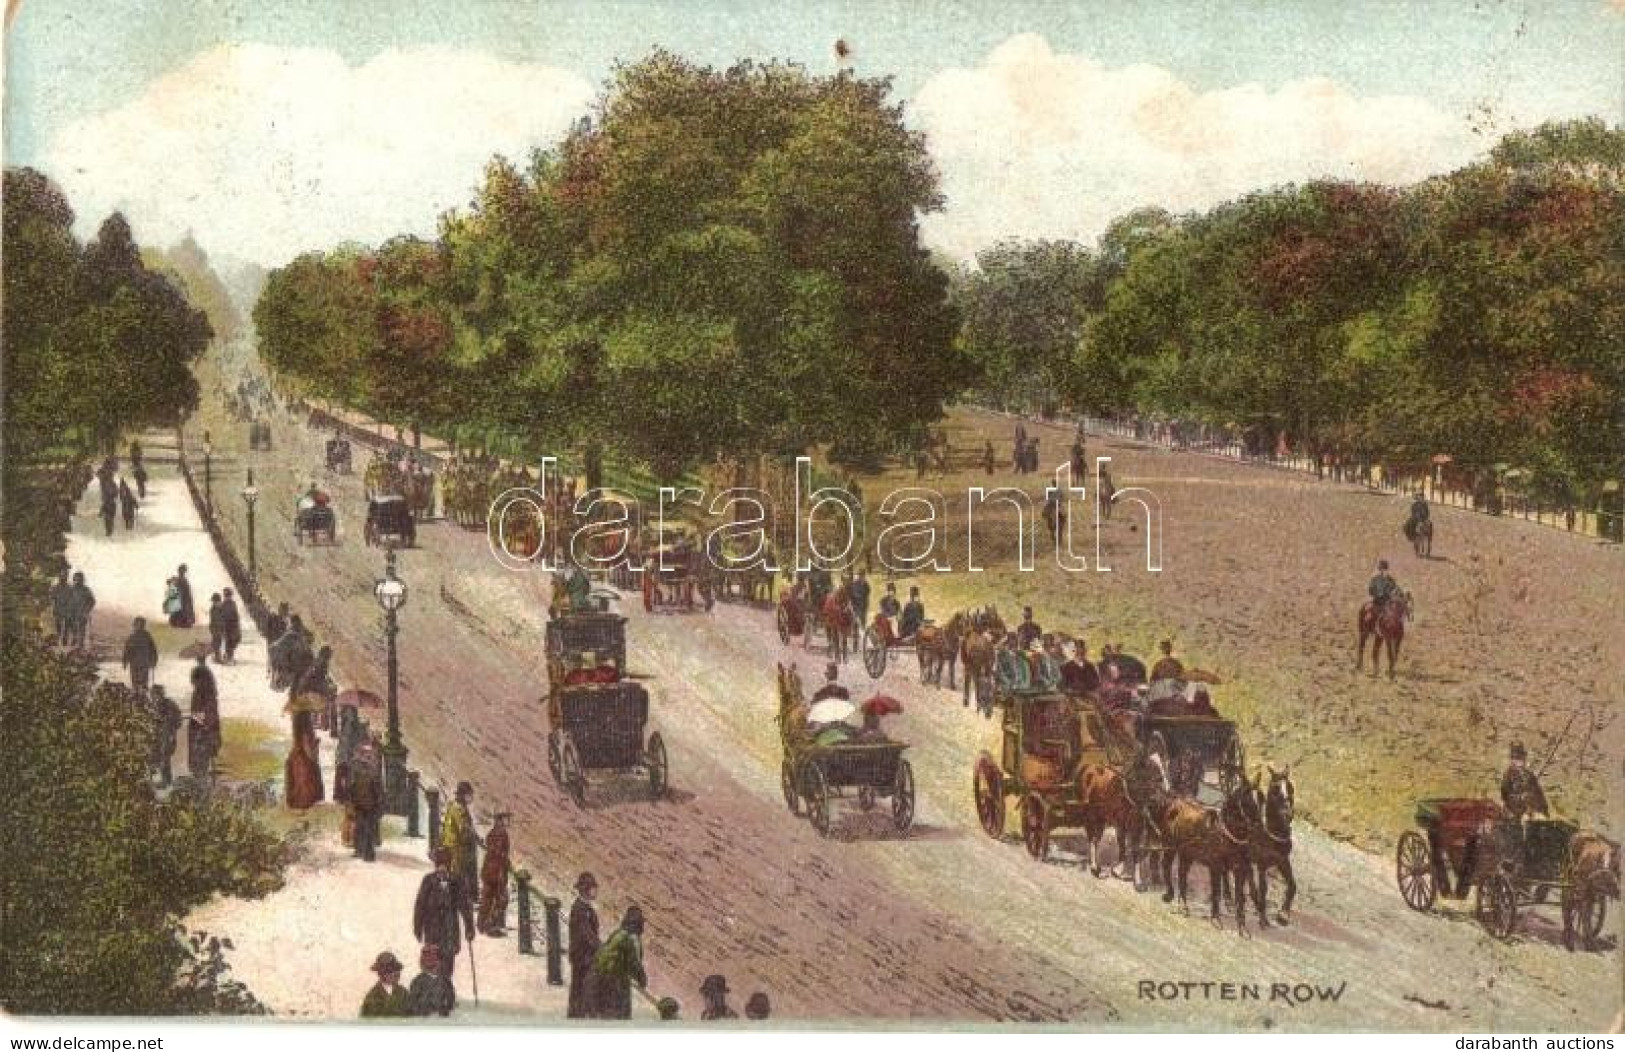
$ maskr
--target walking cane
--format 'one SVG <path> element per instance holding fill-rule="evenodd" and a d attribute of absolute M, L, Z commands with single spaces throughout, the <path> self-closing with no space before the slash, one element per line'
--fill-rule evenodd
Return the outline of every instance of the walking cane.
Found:
<path fill-rule="evenodd" d="M 475 1006 L 479 1007 L 479 1000 L 476 959 L 475 954 L 475 936 L 470 936 L 467 940 L 469 952 L 469 960 L 471 980 L 474 1002 Z"/>

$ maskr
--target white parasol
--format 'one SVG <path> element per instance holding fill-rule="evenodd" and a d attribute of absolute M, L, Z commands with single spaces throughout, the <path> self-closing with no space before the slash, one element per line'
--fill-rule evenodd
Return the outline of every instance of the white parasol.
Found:
<path fill-rule="evenodd" d="M 849 700 L 838 698 L 827 698 L 812 706 L 807 715 L 807 721 L 812 724 L 836 723 L 844 720 L 856 712 L 856 708 Z"/>

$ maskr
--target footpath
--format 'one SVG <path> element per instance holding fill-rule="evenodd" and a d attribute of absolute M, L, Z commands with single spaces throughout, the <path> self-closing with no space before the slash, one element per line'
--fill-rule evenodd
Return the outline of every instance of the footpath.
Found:
<path fill-rule="evenodd" d="M 304 850 L 287 870 L 285 888 L 261 900 L 217 899 L 185 918 L 189 929 L 232 940 L 231 970 L 276 1016 L 352 1020 L 375 977 L 368 968 L 380 952 L 388 950 L 405 964 L 404 983 L 417 975 L 418 949 L 411 927 L 417 885 L 430 870 L 426 837 L 408 838 L 403 818 L 386 817 L 376 863 L 362 862 L 341 842 L 342 807 L 332 802 L 335 746 L 327 732 L 319 734 L 326 800 L 305 812 L 290 811 L 282 803 L 283 762 L 291 745 L 291 719 L 283 713 L 286 696 L 269 688 L 267 645 L 244 607 L 242 643 L 232 664 L 209 663 L 218 683 L 224 742 L 216 764 L 219 778 L 233 782 L 266 784 L 275 801 L 261 806 L 265 820 L 278 829 L 300 832 Z M 66 556 L 74 572 L 83 572 L 97 599 L 87 642 L 107 678 L 128 682 L 119 661 L 134 617 L 145 617 L 161 654 L 153 679 L 186 711 L 194 660 L 180 655 L 188 647 L 208 648 L 208 596 L 233 585 L 179 471 L 173 433 L 154 432 L 141 436 L 150 479 L 132 531 L 118 521 L 111 536 L 104 534 L 94 479 L 75 510 Z M 450 1020 L 467 1023 L 564 1021 L 568 988 L 548 985 L 541 903 L 536 901 L 534 954 L 518 953 L 517 895 L 511 893 L 506 938 L 479 936 L 458 957 L 454 979 L 459 1003 Z M 186 563 L 200 621 L 191 629 L 170 628 L 161 610 L 165 581 Z M 176 775 L 187 772 L 186 736 L 183 729 L 173 762 Z M 647 1021 L 657 1018 L 646 1002 L 634 997 L 634 1018 Z M 344 655 L 336 653 L 333 668 L 341 690 Z M 476 805 L 474 818 L 482 833 L 490 824 Z M 475 1005 L 471 971 L 477 971 L 479 1004 Z M 227 492 L 213 494 L 218 504 L 237 495 Z M 606 937 L 614 919 L 600 917 Z"/>

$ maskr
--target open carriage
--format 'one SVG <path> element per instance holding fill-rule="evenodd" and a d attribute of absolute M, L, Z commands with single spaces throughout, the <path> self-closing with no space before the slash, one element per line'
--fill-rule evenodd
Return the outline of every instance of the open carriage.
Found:
<path fill-rule="evenodd" d="M 1424 912 L 1431 910 L 1439 898 L 1463 900 L 1472 892 L 1474 916 L 1489 934 L 1505 940 L 1517 929 L 1520 913 L 1554 901 L 1562 910 L 1565 946 L 1573 950 L 1577 940 L 1593 946 L 1605 922 L 1608 897 L 1619 897 L 1618 848 L 1605 846 L 1602 856 L 1611 856 L 1611 866 L 1587 868 L 1582 857 L 1582 843 L 1606 845 L 1599 837 L 1580 833 L 1576 824 L 1562 819 L 1534 818 L 1521 822 L 1509 816 L 1496 801 L 1478 798 L 1427 798 L 1417 802 L 1415 825 L 1401 836 L 1396 849 L 1396 877 L 1401 896 L 1410 908 Z"/>
<path fill-rule="evenodd" d="M 823 740 L 823 734 L 813 733 L 794 714 L 802 703 L 800 683 L 794 672 L 780 671 L 780 726 L 784 753 L 781 768 L 781 787 L 787 807 L 795 816 L 804 813 L 821 836 L 829 836 L 835 800 L 853 800 L 863 812 L 871 812 L 883 801 L 889 801 L 893 828 L 902 835 L 911 828 L 915 814 L 916 790 L 911 764 L 903 756 L 908 743 L 882 738 L 856 736 L 842 741 Z"/>
<path fill-rule="evenodd" d="M 547 628 L 547 658 L 550 686 L 547 703 L 549 725 L 547 761 L 551 775 L 579 806 L 585 806 L 589 772 L 631 774 L 646 778 L 651 799 L 662 799 L 668 786 L 669 762 L 661 734 L 653 731 L 644 737 L 649 717 L 649 695 L 641 683 L 623 678 L 625 666 L 624 618 L 606 612 L 568 615 L 549 621 Z M 598 665 L 606 674 L 597 676 L 589 669 L 581 682 L 571 675 L 583 654 L 615 663 Z"/>
<path fill-rule="evenodd" d="M 1214 786 L 1222 796 L 1228 796 L 1245 778 L 1246 752 L 1234 722 L 1185 701 L 1183 695 L 1176 694 L 1138 702 L 1133 706 L 1115 706 L 1099 700 L 1091 700 L 1104 732 L 1120 750 L 1131 753 L 1142 745 L 1161 762 L 1174 792 L 1197 799 L 1204 785 Z"/>
<path fill-rule="evenodd" d="M 346 439 L 337 436 L 327 440 L 325 444 L 325 461 L 327 469 L 333 473 L 348 475 L 352 473 L 352 452 L 350 442 Z"/>
<path fill-rule="evenodd" d="M 293 530 L 296 541 L 300 546 L 325 544 L 330 545 L 336 544 L 336 514 L 325 498 L 321 500 L 306 496 L 300 498 L 296 504 L 293 520 Z"/>

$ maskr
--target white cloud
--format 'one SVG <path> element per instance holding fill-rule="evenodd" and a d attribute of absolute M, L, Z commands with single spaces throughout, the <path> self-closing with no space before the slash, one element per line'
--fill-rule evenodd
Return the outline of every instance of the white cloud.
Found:
<path fill-rule="evenodd" d="M 593 100 L 593 86 L 574 73 L 544 66 L 505 62 L 481 53 L 441 48 L 388 50 L 355 68 L 329 50 L 242 45 L 213 48 L 149 84 L 144 94 L 120 108 L 69 125 L 50 141 L 44 167 L 64 187 L 88 234 L 113 208 L 124 210 L 139 240 L 164 246 L 190 230 L 211 255 L 277 265 L 302 251 L 352 239 L 375 243 L 400 232 L 433 235 L 441 211 L 467 203 L 488 159 L 497 152 L 522 160 L 532 148 L 554 142 Z"/>
<path fill-rule="evenodd" d="M 1003 236 L 1094 239 L 1113 218 L 1142 205 L 1159 205 L 1175 211 L 1203 208 L 1260 188 L 1324 176 L 1402 184 L 1460 166 L 1484 148 L 1463 122 L 1412 96 L 1357 97 L 1333 81 L 1318 78 L 1289 82 L 1272 91 L 1254 83 L 1199 93 L 1162 68 L 1142 64 L 1110 70 L 1084 56 L 1056 54 L 1041 36 L 1026 34 L 1005 40 L 978 68 L 946 70 L 925 83 L 911 104 L 912 123 L 924 130 L 942 173 L 948 207 L 922 224 L 927 242 L 958 256 L 967 256 Z"/>

